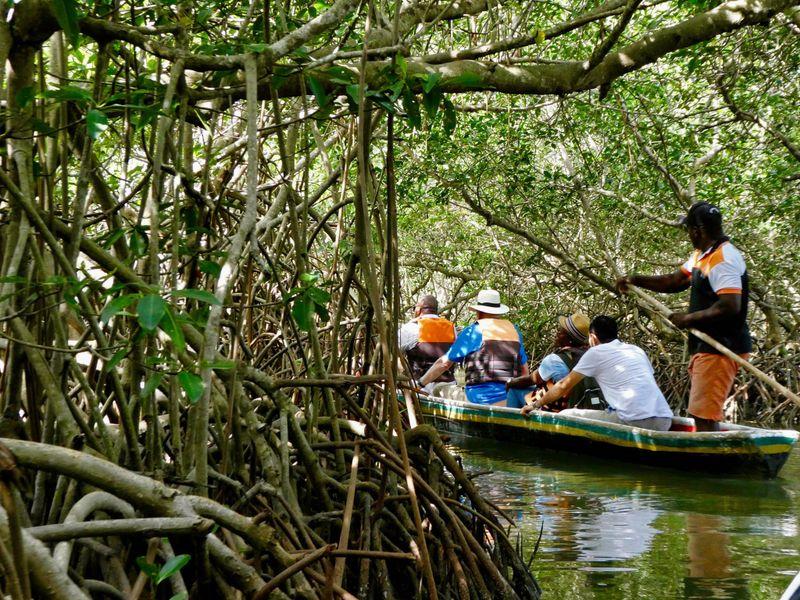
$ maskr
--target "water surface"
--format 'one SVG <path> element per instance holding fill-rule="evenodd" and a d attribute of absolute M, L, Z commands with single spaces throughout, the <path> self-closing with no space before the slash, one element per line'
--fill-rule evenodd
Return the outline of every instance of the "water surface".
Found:
<path fill-rule="evenodd" d="M 523 536 L 526 560 L 542 530 L 541 542 L 532 568 L 545 592 L 545 598 L 612 599 L 778 599 L 800 567 L 800 544 L 798 514 L 800 502 L 800 458 L 796 449 L 776 480 L 719 478 L 545 450 L 487 440 L 452 437 L 452 449 L 461 456 L 467 471 L 492 471 L 475 479 L 482 492 L 506 512 Z"/>

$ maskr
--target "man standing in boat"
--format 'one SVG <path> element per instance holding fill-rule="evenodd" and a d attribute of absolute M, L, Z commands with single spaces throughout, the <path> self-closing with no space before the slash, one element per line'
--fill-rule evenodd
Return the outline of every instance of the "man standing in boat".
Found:
<path fill-rule="evenodd" d="M 691 287 L 689 313 L 672 313 L 670 320 L 678 328 L 694 328 L 707 334 L 726 348 L 746 359 L 753 348 L 746 319 L 749 299 L 749 283 L 745 262 L 740 252 L 723 232 L 721 212 L 717 207 L 706 202 L 697 202 L 691 206 L 683 222 L 695 251 L 679 270 L 671 274 L 654 276 L 632 275 L 620 278 L 617 282 L 618 290 L 625 292 L 629 284 L 658 292 L 675 293 Z M 724 419 L 723 404 L 733 384 L 739 365 L 713 347 L 689 334 L 689 349 L 692 356 L 688 368 L 691 379 L 688 412 L 695 420 L 698 431 L 718 431 L 718 423 Z"/>
<path fill-rule="evenodd" d="M 570 316 L 561 316 L 558 320 L 559 326 L 553 343 L 555 350 L 543 358 L 538 368 L 528 375 L 512 379 L 506 385 L 508 391 L 507 406 L 517 408 L 525 407 L 525 396 L 532 390 L 534 385 L 540 388 L 549 387 L 566 377 L 588 348 L 590 319 L 582 313 L 578 312 Z M 586 378 L 575 386 L 567 397 L 550 405 L 553 410 L 560 410 L 579 405 L 589 389 L 597 388 L 597 384 L 590 378 Z"/>
<path fill-rule="evenodd" d="M 616 320 L 609 316 L 601 315 L 593 319 L 590 326 L 590 347 L 569 374 L 531 404 L 522 408 L 521 413 L 526 415 L 564 397 L 586 377 L 594 377 L 599 384 L 606 402 L 612 410 L 610 414 L 611 420 L 627 425 L 660 431 L 668 431 L 672 423 L 672 412 L 654 378 L 652 366 L 645 352 L 637 346 L 621 342 L 618 338 L 618 328 Z"/>
<path fill-rule="evenodd" d="M 466 377 L 466 394 L 468 402 L 504 406 L 506 399 L 506 381 L 528 373 L 527 360 L 520 331 L 512 322 L 498 317 L 509 312 L 509 307 L 501 303 L 499 292 L 489 289 L 479 291 L 476 304 L 469 307 L 477 313 L 477 321 L 463 330 L 447 353 L 440 357 L 419 381 L 422 386 L 434 381 L 456 363 L 463 363 Z"/>
<path fill-rule="evenodd" d="M 398 340 L 400 348 L 406 355 L 413 379 L 418 381 L 442 355 L 446 353 L 456 339 L 455 327 L 452 322 L 438 315 L 438 299 L 432 295 L 424 295 L 418 301 L 414 309 L 414 319 L 402 325 L 398 333 Z M 452 370 L 446 370 L 436 379 L 428 384 L 425 391 L 429 393 L 436 382 L 453 382 Z"/>

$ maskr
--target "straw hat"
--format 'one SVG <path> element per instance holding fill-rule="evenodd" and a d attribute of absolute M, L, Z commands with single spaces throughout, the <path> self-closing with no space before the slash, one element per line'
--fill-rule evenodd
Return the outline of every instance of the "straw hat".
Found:
<path fill-rule="evenodd" d="M 469 307 L 473 310 L 489 314 L 500 315 L 508 313 L 510 308 L 500 302 L 500 295 L 498 291 L 489 289 L 484 289 L 478 293 L 476 305 L 475 303 Z"/>
<path fill-rule="evenodd" d="M 583 343 L 588 342 L 590 325 L 590 321 L 588 317 L 582 313 L 577 312 L 568 317 L 560 316 L 558 320 L 560 327 L 569 333 L 574 340 Z"/>

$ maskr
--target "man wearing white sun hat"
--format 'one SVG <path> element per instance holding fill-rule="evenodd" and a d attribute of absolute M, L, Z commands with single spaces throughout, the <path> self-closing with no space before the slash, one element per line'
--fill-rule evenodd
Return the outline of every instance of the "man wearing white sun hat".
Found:
<path fill-rule="evenodd" d="M 466 395 L 469 402 L 483 404 L 504 405 L 506 398 L 505 382 L 512 378 L 528 374 L 527 359 L 520 330 L 512 323 L 499 317 L 509 311 L 509 307 L 501 303 L 499 292 L 489 289 L 479 291 L 476 303 L 469 308 L 477 312 L 477 321 L 462 331 L 447 353 L 438 359 L 419 382 L 423 386 L 435 380 L 455 363 L 463 363 L 466 376 Z"/>

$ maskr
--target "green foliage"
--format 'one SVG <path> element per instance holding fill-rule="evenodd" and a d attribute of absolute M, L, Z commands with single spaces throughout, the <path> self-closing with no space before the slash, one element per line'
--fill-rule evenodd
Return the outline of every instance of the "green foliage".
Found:
<path fill-rule="evenodd" d="M 75 0 L 50 0 L 52 11 L 56 18 L 68 41 L 74 46 L 78 46 L 79 28 L 78 24 L 79 18 L 77 10 L 77 4 Z"/>
<path fill-rule="evenodd" d="M 201 377 L 193 373 L 182 371 L 178 375 L 178 381 L 181 387 L 184 391 L 188 400 L 192 404 L 196 404 L 202 396 L 204 391 L 204 385 Z"/>
<path fill-rule="evenodd" d="M 170 338 L 174 348 L 177 353 L 182 353 L 186 348 L 185 338 L 179 320 L 169 305 L 165 310 L 163 316 L 159 322 L 159 326 Z"/>
<path fill-rule="evenodd" d="M 179 572 L 191 560 L 191 556 L 187 554 L 181 554 L 170 558 L 167 562 L 160 566 L 148 562 L 145 556 L 137 557 L 136 563 L 144 574 L 148 577 L 155 586 L 157 586 Z M 176 599 L 176 596 L 171 597 Z"/>
<path fill-rule="evenodd" d="M 90 105 L 93 101 L 91 93 L 82 88 L 70 85 L 65 85 L 58 88 L 45 90 L 40 96 L 58 103 L 63 102 L 72 102 L 79 105 L 84 106 Z"/>
<path fill-rule="evenodd" d="M 174 290 L 170 294 L 171 296 L 179 298 L 189 298 L 201 302 L 213 305 L 222 305 L 222 303 L 211 293 L 205 290 L 193 289 Z"/>
<path fill-rule="evenodd" d="M 140 326 L 147 331 L 151 331 L 156 328 L 166 312 L 166 302 L 159 295 L 153 294 L 148 294 L 141 298 L 137 305 L 137 319 Z"/>
<path fill-rule="evenodd" d="M 330 99 L 325 90 L 321 81 L 313 76 L 309 76 L 307 79 L 309 88 L 315 97 L 320 108 L 324 108 L 328 106 L 330 102 Z"/>
<path fill-rule="evenodd" d="M 164 377 L 164 373 L 157 373 L 152 374 L 148 379 L 142 391 L 142 396 L 146 397 L 150 395 L 157 389 Z"/>
<path fill-rule="evenodd" d="M 86 118 L 88 134 L 91 138 L 96 140 L 100 135 L 103 132 L 108 128 L 108 117 L 102 111 L 95 109 L 90 109 L 87 113 Z"/>
<path fill-rule="evenodd" d="M 221 271 L 221 266 L 217 263 L 212 261 L 206 260 L 200 260 L 199 263 L 199 268 L 200 272 L 208 274 L 214 277 L 218 277 Z"/>
<path fill-rule="evenodd" d="M 291 289 L 285 297 L 284 302 L 291 304 L 291 315 L 299 329 L 307 332 L 311 330 L 315 313 L 322 322 L 327 322 L 330 318 L 327 308 L 331 298 L 330 293 L 316 285 L 320 278 L 319 274 L 303 273 L 300 277 L 300 286 Z"/>
<path fill-rule="evenodd" d="M 24 108 L 28 106 L 32 100 L 36 97 L 36 93 L 33 86 L 28 86 L 20 89 L 16 94 L 15 99 L 16 103 L 20 108 Z"/>
<path fill-rule="evenodd" d="M 109 322 L 111 318 L 115 316 L 138 300 L 141 296 L 138 294 L 128 294 L 119 296 L 109 301 L 100 314 L 101 321 L 105 323 Z"/>

